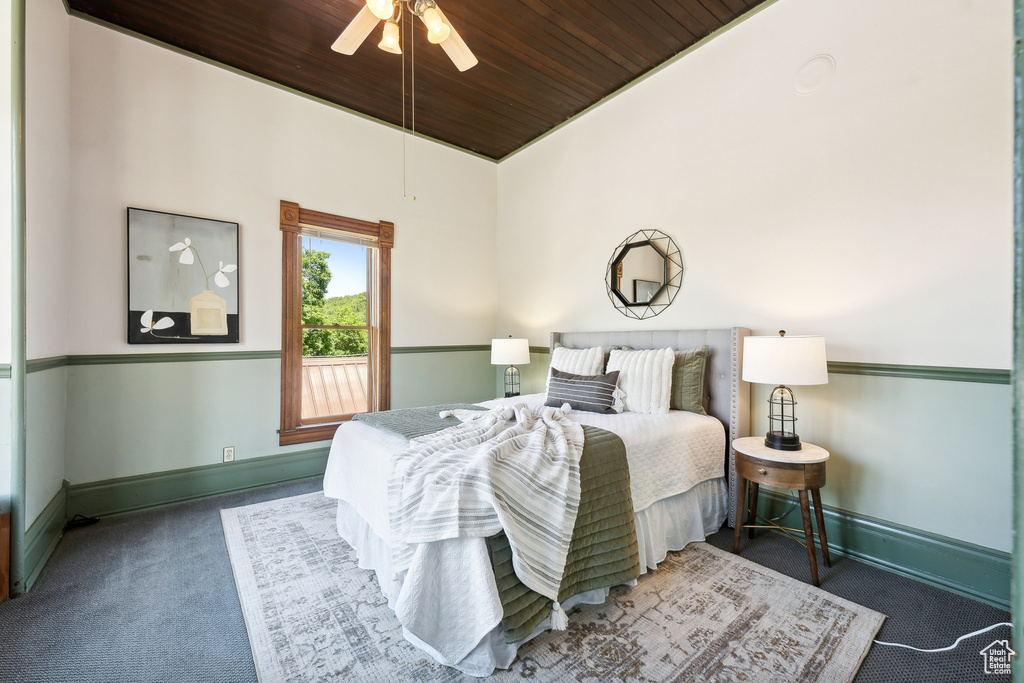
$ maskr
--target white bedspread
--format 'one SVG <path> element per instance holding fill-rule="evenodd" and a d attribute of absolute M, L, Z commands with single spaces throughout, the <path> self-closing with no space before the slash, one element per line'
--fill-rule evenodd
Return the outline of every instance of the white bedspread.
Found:
<path fill-rule="evenodd" d="M 673 411 L 666 415 L 651 415 L 628 413 L 608 415 L 575 411 L 568 416 L 576 422 L 605 429 L 618 435 L 625 443 L 630 470 L 631 492 L 635 512 L 640 512 L 655 502 L 688 490 L 700 482 L 725 475 L 725 433 L 723 425 L 716 418 L 683 411 Z M 348 501 L 370 525 L 375 534 L 387 542 L 392 543 L 385 495 L 387 485 L 390 457 L 408 447 L 407 439 L 352 421 L 341 425 L 332 443 L 324 481 L 325 495 Z M 532 407 L 544 404 L 545 394 L 533 394 L 510 399 L 497 399 L 479 404 L 488 408 L 522 401 Z"/>
<path fill-rule="evenodd" d="M 496 659 L 493 653 L 501 651 L 500 621 L 501 609 L 484 539 L 476 538 L 427 545 L 450 544 L 444 548 L 424 548 L 407 572 L 394 572 L 385 566 L 375 566 L 380 584 L 404 629 L 405 637 L 442 663 L 476 676 L 490 675 L 494 668 L 508 666 L 505 654 Z M 603 415 L 573 411 L 568 416 L 579 423 L 603 428 L 620 436 L 626 446 L 635 513 L 639 514 L 657 502 L 689 490 L 700 483 L 724 476 L 725 439 L 724 426 L 714 418 L 676 410 L 666 415 L 619 414 Z M 343 423 L 333 440 L 324 481 L 325 495 L 345 501 L 366 523 L 376 537 L 393 546 L 393 538 L 389 526 L 386 490 L 391 456 L 407 448 L 407 440 L 357 422 Z M 532 407 L 544 404 L 544 393 L 481 403 L 487 408 L 523 401 Z M 342 528 L 338 530 L 360 552 L 364 533 Z"/>
<path fill-rule="evenodd" d="M 725 430 L 721 422 L 715 418 L 684 411 L 675 411 L 662 415 L 632 413 L 604 414 L 575 411 L 568 416 L 581 424 L 602 428 L 619 436 L 625 444 L 630 473 L 631 491 L 635 513 L 644 510 L 655 502 L 683 492 L 708 479 L 725 476 Z M 533 394 L 509 399 L 497 399 L 479 404 L 488 407 L 523 402 L 530 406 L 543 405 L 546 394 Z"/>

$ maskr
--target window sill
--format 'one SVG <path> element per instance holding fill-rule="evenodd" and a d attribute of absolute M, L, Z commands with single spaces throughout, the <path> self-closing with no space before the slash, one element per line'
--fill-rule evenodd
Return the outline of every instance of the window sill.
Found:
<path fill-rule="evenodd" d="M 344 421 L 306 425 L 291 429 L 286 429 L 278 430 L 279 436 L 279 445 L 283 446 L 307 443 L 317 441 L 328 441 L 332 439 L 338 428 Z"/>

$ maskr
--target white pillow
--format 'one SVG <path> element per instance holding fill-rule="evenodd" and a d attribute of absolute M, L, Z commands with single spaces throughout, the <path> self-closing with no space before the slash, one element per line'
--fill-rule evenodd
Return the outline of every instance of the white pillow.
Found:
<path fill-rule="evenodd" d="M 551 352 L 550 368 L 577 375 L 584 375 L 589 376 L 604 374 L 604 350 L 601 346 L 584 349 L 571 349 L 557 345 Z"/>
<path fill-rule="evenodd" d="M 607 372 L 619 370 L 618 388 L 623 392 L 624 410 L 631 412 L 650 414 L 667 414 L 670 407 L 672 373 L 675 357 L 672 347 L 654 350 L 612 350 L 608 361 Z"/>

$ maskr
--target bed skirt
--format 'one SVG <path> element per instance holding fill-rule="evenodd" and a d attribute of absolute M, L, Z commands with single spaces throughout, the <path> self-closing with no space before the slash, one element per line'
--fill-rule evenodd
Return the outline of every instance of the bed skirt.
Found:
<path fill-rule="evenodd" d="M 520 645 L 549 628 L 547 619 L 526 640 L 513 644 L 506 643 L 501 625 L 502 610 L 495 585 L 485 540 L 476 538 L 456 539 L 417 547 L 417 556 L 409 572 L 415 585 L 408 585 L 406 572 L 396 576 L 389 547 L 347 502 L 339 500 L 337 526 L 339 535 L 356 550 L 359 566 L 376 572 L 381 591 L 403 626 L 403 637 L 439 662 L 473 676 L 481 677 L 510 666 Z M 680 550 L 689 543 L 700 541 L 720 528 L 728 514 L 728 492 L 724 477 L 701 482 L 686 492 L 656 502 L 635 515 L 641 570 L 655 569 L 669 551 Z M 609 590 L 601 589 L 575 596 L 561 604 L 567 611 L 577 604 L 601 604 L 606 598 Z M 460 569 L 459 581 L 419 583 L 415 577 L 433 577 L 453 566 Z"/>

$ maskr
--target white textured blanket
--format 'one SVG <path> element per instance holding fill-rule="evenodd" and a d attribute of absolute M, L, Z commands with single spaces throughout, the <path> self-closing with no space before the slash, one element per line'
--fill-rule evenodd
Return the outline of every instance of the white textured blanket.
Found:
<path fill-rule="evenodd" d="M 523 584 L 556 601 L 579 504 L 579 460 L 583 447 L 583 430 L 560 409 L 519 404 L 481 411 L 455 411 L 462 424 L 410 441 L 410 447 L 392 458 L 388 482 L 388 511 L 397 571 L 408 568 L 415 544 L 469 536 L 489 536 L 504 530 L 512 547 L 514 568 Z"/>

